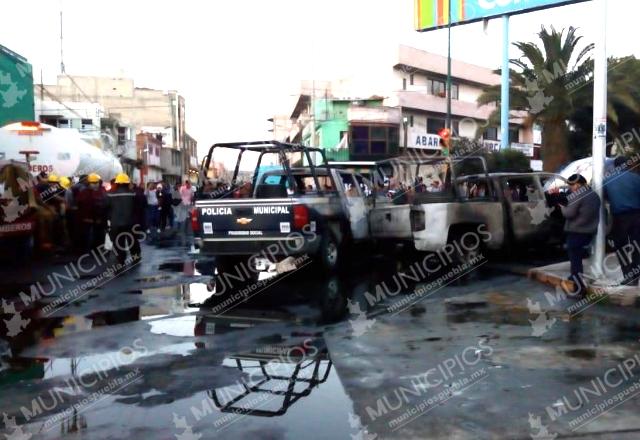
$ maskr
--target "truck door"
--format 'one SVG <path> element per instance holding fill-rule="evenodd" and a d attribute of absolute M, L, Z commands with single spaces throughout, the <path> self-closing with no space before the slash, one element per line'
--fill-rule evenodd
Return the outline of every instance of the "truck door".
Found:
<path fill-rule="evenodd" d="M 337 171 L 338 175 L 336 179 L 338 190 L 343 207 L 349 221 L 352 235 L 355 240 L 362 240 L 370 237 L 368 222 L 368 210 L 363 192 L 356 178 L 352 172 L 344 171 Z"/>
<path fill-rule="evenodd" d="M 546 200 L 534 175 L 528 176 L 508 177 L 501 179 L 501 187 L 511 221 L 511 225 L 514 239 L 520 243 L 527 242 L 531 242 L 543 236 L 546 223 L 545 212 L 546 214 Z"/>

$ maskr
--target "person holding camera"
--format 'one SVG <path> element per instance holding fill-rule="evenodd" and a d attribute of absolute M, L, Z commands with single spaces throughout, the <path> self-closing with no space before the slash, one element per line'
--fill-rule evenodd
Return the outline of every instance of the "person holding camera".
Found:
<path fill-rule="evenodd" d="M 566 206 L 559 205 L 565 219 L 566 245 L 571 267 L 571 277 L 567 280 L 563 281 L 562 286 L 565 292 L 573 294 L 576 298 L 582 298 L 586 296 L 587 287 L 583 275 L 583 261 L 586 247 L 589 246 L 597 232 L 599 223 L 601 203 L 600 197 L 588 186 L 585 178 L 579 174 L 575 174 L 569 177 L 568 182 L 571 192 L 568 196 Z"/>

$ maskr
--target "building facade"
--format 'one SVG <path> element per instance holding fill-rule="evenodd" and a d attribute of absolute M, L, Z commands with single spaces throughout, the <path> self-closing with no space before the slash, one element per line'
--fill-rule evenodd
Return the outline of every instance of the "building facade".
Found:
<path fill-rule="evenodd" d="M 125 155 L 136 148 L 136 135 L 143 132 L 162 135 L 162 148 L 160 157 L 164 180 L 172 184 L 181 181 L 188 173 L 189 164 L 185 162 L 185 140 L 187 135 L 185 128 L 185 99 L 174 90 L 166 91 L 147 88 L 135 87 L 133 80 L 128 78 L 59 75 L 56 85 L 43 85 L 43 93 L 54 97 L 59 102 L 85 102 L 99 104 L 104 109 L 105 117 L 119 123 L 111 124 L 112 136 L 126 144 L 120 155 Z"/>
<path fill-rule="evenodd" d="M 446 86 L 447 58 L 402 45 L 393 50 L 390 56 L 381 55 L 377 65 L 366 69 L 366 73 L 335 81 L 305 81 L 290 117 L 290 128 L 284 139 L 319 146 L 326 149 L 329 157 L 338 160 L 370 160 L 397 155 L 415 149 L 437 155 L 441 149 L 438 133 L 446 125 L 447 105 L 447 90 Z M 501 141 L 500 128 L 487 122 L 496 105 L 479 106 L 476 101 L 486 87 L 499 84 L 500 77 L 487 68 L 453 60 L 452 65 L 451 116 L 454 137 L 478 139 L 486 150 L 499 150 Z M 540 135 L 533 127 L 524 127 L 522 119 L 511 119 L 509 132 L 511 147 L 522 151 L 533 160 L 539 158 Z"/>
<path fill-rule="evenodd" d="M 185 147 L 183 151 L 183 158 L 184 170 L 183 175 L 193 183 L 197 183 L 200 163 L 199 165 L 197 154 L 197 141 L 189 135 L 185 133 Z"/>
<path fill-rule="evenodd" d="M 142 132 L 136 135 L 136 140 L 137 158 L 143 164 L 140 171 L 140 183 L 146 185 L 149 183 L 155 183 L 163 180 L 163 170 L 161 164 L 161 152 L 163 143 L 161 135 Z"/>
<path fill-rule="evenodd" d="M 350 96 L 334 84 L 313 81 L 313 93 L 301 93 L 290 116 L 292 123 L 285 140 L 323 148 L 328 160 L 375 160 L 397 155 L 399 151 L 399 127 L 401 119 L 400 109 L 384 105 L 384 97 L 374 95 L 366 97 Z M 303 83 L 303 92 L 307 85 Z"/>

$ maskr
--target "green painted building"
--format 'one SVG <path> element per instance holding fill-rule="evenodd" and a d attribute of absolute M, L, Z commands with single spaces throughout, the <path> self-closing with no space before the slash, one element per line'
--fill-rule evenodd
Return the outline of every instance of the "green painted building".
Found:
<path fill-rule="evenodd" d="M 34 91 L 32 68 L 26 59 L 5 47 L 0 44 L 0 127 L 13 122 L 22 121 L 32 121 L 35 119 L 34 108 Z"/>
<path fill-rule="evenodd" d="M 359 100 L 332 98 L 316 99 L 313 105 L 313 112 L 315 119 L 316 142 L 318 146 L 324 149 L 328 159 L 337 161 L 356 160 L 373 160 L 397 155 L 399 145 L 398 132 L 398 121 L 391 122 L 386 118 L 377 115 L 386 115 L 388 108 L 383 107 L 383 98 L 374 98 Z M 302 142 L 309 146 L 311 142 L 311 124 L 304 128 L 302 135 Z"/>

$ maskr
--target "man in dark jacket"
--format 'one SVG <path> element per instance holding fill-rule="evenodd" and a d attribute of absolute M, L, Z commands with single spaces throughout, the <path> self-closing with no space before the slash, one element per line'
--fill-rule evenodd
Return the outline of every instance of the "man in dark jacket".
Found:
<path fill-rule="evenodd" d="M 77 194 L 76 200 L 77 210 L 76 217 L 78 225 L 81 243 L 80 250 L 85 252 L 103 245 L 105 240 L 106 230 L 106 217 L 105 206 L 107 201 L 106 196 L 106 192 L 101 184 L 101 177 L 94 173 L 87 176 L 87 185 L 83 185 Z"/>
<path fill-rule="evenodd" d="M 157 194 L 158 202 L 160 210 L 160 228 L 163 232 L 167 227 L 171 225 L 172 213 L 172 200 L 171 189 L 169 185 L 165 182 L 163 182 Z"/>
<path fill-rule="evenodd" d="M 566 220 L 564 229 L 566 233 L 566 244 L 571 266 L 571 280 L 574 284 L 573 289 L 569 283 L 563 283 L 563 288 L 567 291 L 573 290 L 573 292 L 579 299 L 586 295 L 586 286 L 583 276 L 584 269 L 582 261 L 585 255 L 585 249 L 592 241 L 597 232 L 600 216 L 601 201 L 599 197 L 587 184 L 586 180 L 582 175 L 574 174 L 567 180 L 571 189 L 571 193 L 568 197 L 568 205 L 560 207 Z"/>
<path fill-rule="evenodd" d="M 107 206 L 108 218 L 110 222 L 110 230 L 109 234 L 112 242 L 114 251 L 120 264 L 124 265 L 128 250 L 131 254 L 132 263 L 138 263 L 142 255 L 138 236 L 143 234 L 141 227 L 134 228 L 135 224 L 136 209 L 135 205 L 136 201 L 136 194 L 130 190 L 130 179 L 126 174 L 121 173 L 116 176 L 115 183 L 115 189 L 107 193 Z"/>
<path fill-rule="evenodd" d="M 640 176 L 637 164 L 630 162 L 624 157 L 617 157 L 614 163 L 616 170 L 621 170 L 620 174 L 613 174 L 605 179 L 604 186 L 605 193 L 610 205 L 613 221 L 611 234 L 624 277 L 623 284 L 637 286 L 640 272 Z"/>

